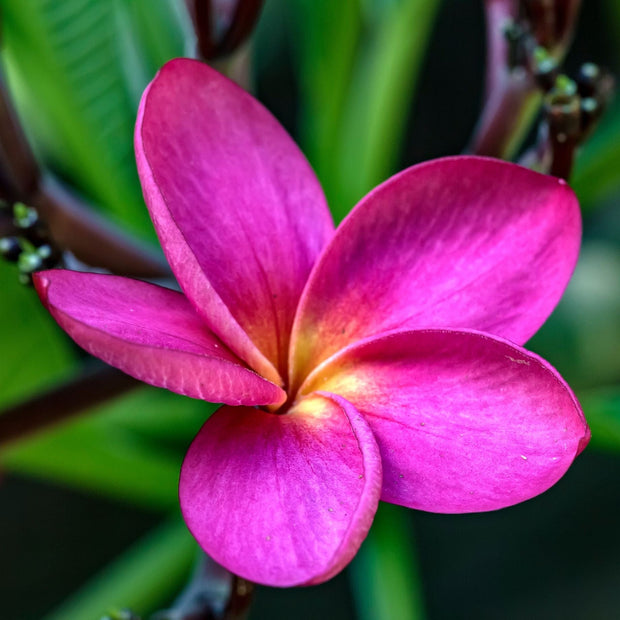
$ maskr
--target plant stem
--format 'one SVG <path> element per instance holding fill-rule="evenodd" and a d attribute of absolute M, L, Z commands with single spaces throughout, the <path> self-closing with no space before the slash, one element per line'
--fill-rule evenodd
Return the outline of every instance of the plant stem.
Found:
<path fill-rule="evenodd" d="M 109 271 L 115 274 L 141 278 L 161 278 L 170 276 L 170 270 L 163 258 L 158 253 L 143 245 L 86 206 L 57 181 L 49 175 L 42 178 L 38 190 L 30 197 L 28 204 L 35 207 L 49 228 L 55 242 L 61 247 L 70 251 L 81 261 L 89 265 Z"/>
<path fill-rule="evenodd" d="M 171 608 L 157 613 L 153 616 L 153 620 L 195 620 L 216 618 L 220 620 L 243 620 L 247 617 L 254 594 L 254 584 L 231 573 L 205 554 L 201 553 L 200 559 L 188 584 Z"/>
<path fill-rule="evenodd" d="M 141 385 L 137 380 L 109 366 L 102 367 L 97 364 L 96 368 L 87 370 L 60 385 L 7 409 L 0 414 L 0 446 L 4 446 L 30 436 L 51 426 L 67 420 L 99 404 Z"/>
<path fill-rule="evenodd" d="M 485 6 L 487 25 L 486 98 L 486 102 L 468 150 L 474 154 L 509 159 L 517 149 L 539 106 L 541 101 L 535 81 L 530 71 L 523 67 L 510 67 L 509 58 L 509 47 L 505 32 L 506 25 L 516 18 L 516 3 L 511 0 L 486 0 Z"/>
<path fill-rule="evenodd" d="M 495 90 L 489 95 L 480 119 L 470 143 L 469 151 L 475 154 L 506 159 L 510 159 L 518 148 L 538 109 L 542 100 L 532 76 L 523 68 L 516 68 L 503 76 L 496 83 Z"/>
<path fill-rule="evenodd" d="M 501 82 L 505 77 L 508 54 L 508 46 L 504 31 L 504 25 L 514 18 L 513 2 L 509 0 L 487 0 L 485 7 L 487 23 L 486 33 L 487 49 L 486 74 L 485 79 L 486 97 L 497 90 Z"/>

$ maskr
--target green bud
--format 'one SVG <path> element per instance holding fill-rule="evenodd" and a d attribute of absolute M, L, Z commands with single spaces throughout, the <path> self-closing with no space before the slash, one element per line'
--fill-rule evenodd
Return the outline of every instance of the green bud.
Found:
<path fill-rule="evenodd" d="M 25 251 L 20 254 L 18 261 L 18 267 L 21 272 L 25 274 L 29 274 L 37 270 L 42 268 L 43 264 L 43 260 L 37 252 L 29 252 Z"/>
<path fill-rule="evenodd" d="M 577 94 L 577 87 L 575 81 L 571 79 L 567 76 L 561 73 L 556 79 L 554 90 L 554 94 L 560 96 L 571 97 Z"/>
<path fill-rule="evenodd" d="M 21 228 L 28 228 L 34 225 L 38 220 L 38 214 L 35 209 L 27 206 L 20 202 L 16 202 L 13 207 L 14 220 L 16 225 Z"/>
<path fill-rule="evenodd" d="M 541 46 L 537 46 L 533 53 L 533 57 L 536 64 L 547 61 L 552 58 L 551 57 L 547 50 Z"/>

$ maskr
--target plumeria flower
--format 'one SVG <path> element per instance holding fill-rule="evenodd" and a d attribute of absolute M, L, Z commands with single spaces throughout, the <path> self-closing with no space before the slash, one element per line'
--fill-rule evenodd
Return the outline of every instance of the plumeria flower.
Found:
<path fill-rule="evenodd" d="M 574 395 L 551 365 L 520 346 L 540 327 L 558 301 L 574 269 L 580 241 L 580 215 L 574 195 L 565 183 L 504 162 L 474 157 L 454 157 L 413 166 L 368 193 L 335 232 L 321 188 L 305 158 L 276 120 L 252 97 L 204 64 L 180 58 L 165 65 L 142 96 L 135 136 L 137 163 L 146 201 L 163 249 L 183 293 L 132 279 L 59 270 L 42 272 L 35 278 L 39 295 L 57 322 L 85 350 L 138 379 L 188 396 L 226 404 L 208 419 L 189 448 L 180 475 L 180 503 L 186 523 L 204 551 L 235 574 L 260 583 L 278 586 L 320 583 L 336 574 L 351 560 L 369 530 L 379 499 L 426 511 L 457 513 L 494 510 L 529 499 L 554 485 L 589 440 L 589 430 Z"/>

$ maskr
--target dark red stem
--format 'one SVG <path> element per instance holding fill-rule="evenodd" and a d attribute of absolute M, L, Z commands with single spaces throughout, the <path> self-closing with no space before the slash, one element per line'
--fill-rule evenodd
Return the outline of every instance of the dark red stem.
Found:
<path fill-rule="evenodd" d="M 141 385 L 139 381 L 111 367 L 98 365 L 94 368 L 87 370 L 56 387 L 41 393 L 0 413 L 0 446 L 6 445 L 34 434 L 66 420 Z"/>

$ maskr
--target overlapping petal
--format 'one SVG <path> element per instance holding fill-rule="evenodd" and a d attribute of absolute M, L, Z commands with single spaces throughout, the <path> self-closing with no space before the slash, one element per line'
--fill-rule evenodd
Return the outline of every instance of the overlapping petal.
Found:
<path fill-rule="evenodd" d="M 303 392 L 324 389 L 341 395 L 352 402 L 368 421 L 380 447 L 383 463 L 383 500 L 433 512 L 467 512 L 493 510 L 526 500 L 546 490 L 560 478 L 589 440 L 589 430 L 577 401 L 557 372 L 537 356 L 513 344 L 485 334 L 464 331 L 425 330 L 396 332 L 350 346 L 317 368 L 304 384 Z"/>
<path fill-rule="evenodd" d="M 350 561 L 369 530 L 379 499 L 439 513 L 493 510 L 531 498 L 555 484 L 589 440 L 589 430 L 574 395 L 552 367 L 520 346 L 540 327 L 561 297 L 577 259 L 581 228 L 578 204 L 566 183 L 508 163 L 476 157 L 454 157 L 414 166 L 380 185 L 361 201 L 335 234 L 322 191 L 305 157 L 270 113 L 248 94 L 203 63 L 179 58 L 164 66 L 142 96 L 135 133 L 136 159 L 146 201 L 165 254 L 185 294 L 120 277 L 60 271 L 42 272 L 33 276 L 38 293 L 58 323 L 85 350 L 139 379 L 195 398 L 227 403 L 204 424 L 188 451 L 180 474 L 180 499 L 184 520 L 203 549 L 231 572 L 253 581 L 279 587 L 327 581 Z"/>
<path fill-rule="evenodd" d="M 234 573 L 256 582 L 279 586 L 320 583 L 340 571 L 352 558 L 366 535 L 377 507 L 381 486 L 381 461 L 376 443 L 366 422 L 350 403 L 335 395 L 315 394 L 298 402 L 286 415 L 270 414 L 258 409 L 223 407 L 207 421 L 190 447 L 183 464 L 180 482 L 180 497 L 183 516 L 192 533 L 207 553 Z"/>
<path fill-rule="evenodd" d="M 394 176 L 363 199 L 343 223 L 320 258 L 303 293 L 294 327 L 291 360 L 295 386 L 317 364 L 349 343 L 392 329 L 463 328 L 489 332 L 522 344 L 540 327 L 560 299 L 574 268 L 579 250 L 581 225 L 577 200 L 565 182 L 505 162 L 475 157 L 453 157 L 421 164 Z"/>
<path fill-rule="evenodd" d="M 297 302 L 313 263 L 334 230 L 320 185 L 301 151 L 266 109 L 242 89 L 201 62 L 178 58 L 165 65 L 144 93 L 139 112 L 135 137 L 137 162 L 145 197 L 163 248 L 180 285 L 212 330 L 240 357 L 267 378 L 278 382 L 278 372 L 284 377 L 287 359 L 289 335 Z"/>
<path fill-rule="evenodd" d="M 85 350 L 130 375 L 147 383 L 195 398 L 238 405 L 260 405 L 281 403 L 287 398 L 281 389 L 246 367 L 204 324 L 185 297 L 180 293 L 147 283 L 120 277 L 60 270 L 35 273 L 34 282 L 41 299 L 60 326 Z"/>

